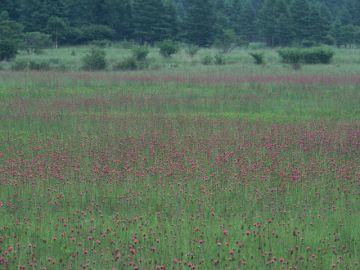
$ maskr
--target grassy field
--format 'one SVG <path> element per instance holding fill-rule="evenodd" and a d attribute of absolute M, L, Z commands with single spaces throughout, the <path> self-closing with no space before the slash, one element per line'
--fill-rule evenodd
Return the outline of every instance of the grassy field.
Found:
<path fill-rule="evenodd" d="M 33 57 L 60 59 L 72 68 L 72 72 L 13 72 L 5 70 L 0 72 L 0 269 L 222 269 L 315 269 L 360 269 L 360 59 L 358 50 L 338 50 L 332 65 L 305 66 L 298 72 L 280 63 L 275 51 L 266 50 L 267 66 L 253 66 L 247 51 L 235 51 L 226 56 L 230 64 L 222 66 L 204 66 L 189 59 L 183 52 L 168 62 L 158 56 L 154 48 L 150 55 L 159 63 L 159 68 L 136 72 L 103 72 L 93 73 L 77 71 L 84 48 L 71 55 L 74 48 L 64 48 Z M 114 48 L 108 50 L 108 56 L 113 62 L 130 52 Z M 214 51 L 200 51 L 198 58 Z"/>

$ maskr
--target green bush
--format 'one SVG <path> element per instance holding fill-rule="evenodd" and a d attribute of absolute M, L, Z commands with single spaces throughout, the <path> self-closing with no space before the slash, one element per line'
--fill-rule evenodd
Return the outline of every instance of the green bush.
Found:
<path fill-rule="evenodd" d="M 126 58 L 115 65 L 113 67 L 114 70 L 137 70 L 138 68 L 138 63 L 134 56 Z"/>
<path fill-rule="evenodd" d="M 160 52 L 161 55 L 166 58 L 170 58 L 172 55 L 177 53 L 179 49 L 178 45 L 173 41 L 171 40 L 164 40 L 159 44 Z"/>
<path fill-rule="evenodd" d="M 185 50 L 188 55 L 192 58 L 196 55 L 200 48 L 198 46 L 194 45 L 190 45 L 185 49 L 187 50 Z"/>
<path fill-rule="evenodd" d="M 132 49 L 132 54 L 136 61 L 144 61 L 146 60 L 149 53 L 149 48 L 146 46 L 137 46 L 133 48 Z"/>
<path fill-rule="evenodd" d="M 23 35 L 23 45 L 25 50 L 29 53 L 33 53 L 40 54 L 42 49 L 43 49 L 50 46 L 51 44 L 51 40 L 50 35 L 45 34 L 40 32 L 28 32 Z"/>
<path fill-rule="evenodd" d="M 23 60 L 17 60 L 13 62 L 12 62 L 11 66 L 11 70 L 15 71 L 19 71 L 28 70 L 29 66 L 29 61 L 27 60 L 21 59 Z"/>
<path fill-rule="evenodd" d="M 254 63 L 258 65 L 262 65 L 265 64 L 264 55 L 264 53 L 260 52 L 253 52 L 255 53 L 250 53 L 250 54 L 253 58 L 254 59 Z"/>
<path fill-rule="evenodd" d="M 51 69 L 50 62 L 46 61 L 21 59 L 22 60 L 17 60 L 13 62 L 11 66 L 11 70 L 16 71 L 32 70 L 39 71 L 47 71 Z"/>
<path fill-rule="evenodd" d="M 110 27 L 105 25 L 91 24 L 92 25 L 87 25 L 80 27 L 80 30 L 81 36 L 78 40 L 82 43 L 93 41 L 96 40 L 113 40 L 113 39 L 115 35 L 115 30 L 114 30 Z"/>
<path fill-rule="evenodd" d="M 211 65 L 213 62 L 213 58 L 209 55 L 206 56 L 201 59 L 201 63 L 204 65 Z"/>
<path fill-rule="evenodd" d="M 45 71 L 50 70 L 50 66 L 49 62 L 45 61 L 41 61 L 31 60 L 29 63 L 29 69 L 32 70 L 41 71 Z"/>
<path fill-rule="evenodd" d="M 303 58 L 303 50 L 298 48 L 283 48 L 285 49 L 278 50 L 278 53 L 281 58 L 283 63 L 292 64 L 297 64 L 301 62 Z"/>
<path fill-rule="evenodd" d="M 0 61 L 7 60 L 5 61 L 11 60 L 15 57 L 18 51 L 18 47 L 17 46 L 13 41 L 9 40 L 2 40 L 4 41 L 0 41 Z"/>
<path fill-rule="evenodd" d="M 106 55 L 105 51 L 99 48 L 91 48 L 91 49 L 83 59 L 82 58 L 83 64 L 83 69 L 85 70 L 94 71 L 103 70 L 106 68 L 107 64 L 106 59 Z"/>
<path fill-rule="evenodd" d="M 214 59 L 214 63 L 217 65 L 225 65 L 226 63 L 226 61 L 224 55 L 219 53 L 220 54 L 215 55 Z"/>
<path fill-rule="evenodd" d="M 307 64 L 329 64 L 331 61 L 334 55 L 334 51 L 328 48 L 322 47 L 317 47 L 319 48 L 315 48 L 304 50 L 303 55 L 303 62 Z"/>
<path fill-rule="evenodd" d="M 283 63 L 294 64 L 298 64 L 302 63 L 309 64 L 329 64 L 334 56 L 334 52 L 330 48 L 322 47 L 319 47 L 315 48 L 308 48 L 304 49 L 296 48 L 287 48 L 279 50 L 278 53 L 282 59 Z"/>
<path fill-rule="evenodd" d="M 111 46 L 111 41 L 106 39 L 102 39 L 104 40 L 94 40 L 90 42 L 90 45 L 102 48 L 109 47 Z"/>

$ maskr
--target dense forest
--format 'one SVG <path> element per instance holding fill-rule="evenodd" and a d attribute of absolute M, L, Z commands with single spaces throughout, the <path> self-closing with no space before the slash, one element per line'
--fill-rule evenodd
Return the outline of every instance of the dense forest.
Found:
<path fill-rule="evenodd" d="M 13 33 L 16 37 L 20 33 L 40 33 L 47 34 L 55 45 L 81 44 L 96 40 L 133 40 L 138 42 L 151 44 L 166 39 L 170 39 L 200 46 L 210 46 L 228 39 L 244 44 L 251 42 L 263 42 L 272 47 L 277 46 L 324 44 L 347 46 L 360 43 L 360 0 L 355 0 L 0 0 L 0 41 L 6 39 Z"/>

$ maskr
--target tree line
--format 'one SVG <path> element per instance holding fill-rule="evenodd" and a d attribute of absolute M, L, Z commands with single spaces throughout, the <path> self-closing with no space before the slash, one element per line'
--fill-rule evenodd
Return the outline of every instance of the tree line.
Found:
<path fill-rule="evenodd" d="M 360 42 L 360 0 L 355 0 L 0 0 L 0 40 L 1 46 L 8 46 L 10 36 L 19 37 L 19 32 L 48 35 L 55 46 L 69 44 L 82 44 L 97 40 L 133 40 L 140 43 L 154 44 L 159 41 L 170 39 L 200 46 L 208 46 L 227 43 L 247 44 L 249 42 L 263 42 L 270 46 L 284 46 L 299 45 L 310 46 L 314 44 L 334 44 L 340 46 L 350 46 Z"/>

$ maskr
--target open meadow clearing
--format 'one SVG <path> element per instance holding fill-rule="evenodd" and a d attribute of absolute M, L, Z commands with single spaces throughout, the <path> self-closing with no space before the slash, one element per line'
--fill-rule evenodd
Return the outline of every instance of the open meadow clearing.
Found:
<path fill-rule="evenodd" d="M 177 59 L 158 70 L 131 72 L 94 72 L 26 71 L 22 72 L 0 71 L 0 269 L 222 269 L 340 269 L 360 269 L 360 78 L 357 58 L 358 50 L 338 50 L 332 65 L 304 65 L 301 70 L 295 71 L 276 60 L 276 53 L 268 50 L 267 66 L 254 66 L 247 52 L 237 51 L 228 57 L 236 63 L 222 66 L 199 66 Z"/>

